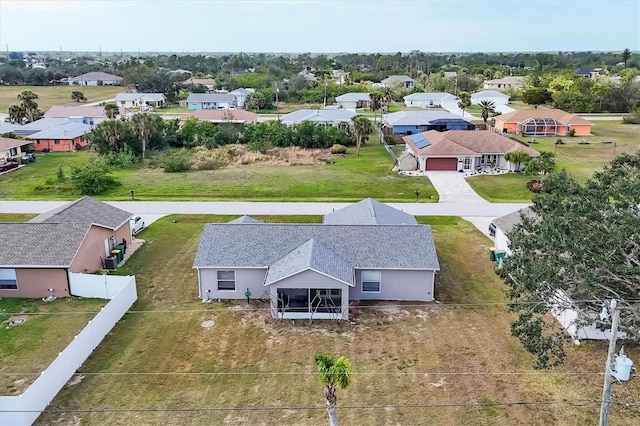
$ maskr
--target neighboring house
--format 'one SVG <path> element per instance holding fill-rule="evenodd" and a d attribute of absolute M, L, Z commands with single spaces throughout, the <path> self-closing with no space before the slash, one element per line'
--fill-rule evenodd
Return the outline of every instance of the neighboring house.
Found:
<path fill-rule="evenodd" d="M 146 110 L 150 107 L 154 109 L 165 105 L 167 100 L 166 96 L 161 93 L 118 93 L 115 98 L 115 101 L 118 106 L 122 108 L 138 108 L 141 110 Z"/>
<path fill-rule="evenodd" d="M 490 235 L 492 235 L 494 240 L 494 247 L 499 250 L 503 250 L 507 252 L 507 254 L 511 254 L 511 251 L 509 247 L 509 239 L 506 235 L 512 231 L 515 226 L 519 224 L 523 215 L 527 216 L 532 214 L 531 210 L 529 207 L 503 216 L 493 220 L 489 227 Z"/>
<path fill-rule="evenodd" d="M 476 128 L 471 122 L 457 115 L 444 111 L 401 111 L 383 115 L 383 130 L 384 134 L 394 134 L 409 135 L 430 130 L 446 131 L 447 130 L 470 130 Z"/>
<path fill-rule="evenodd" d="M 522 90 L 524 87 L 524 77 L 520 76 L 510 76 L 502 78 L 484 81 L 483 86 L 484 89 L 505 90 L 515 89 Z"/>
<path fill-rule="evenodd" d="M 297 75 L 303 78 L 308 83 L 312 83 L 318 80 L 317 79 L 315 75 L 315 74 L 306 70 L 300 71 Z"/>
<path fill-rule="evenodd" d="M 184 85 L 189 86 L 195 86 L 200 85 L 206 87 L 209 91 L 213 91 L 215 86 L 215 80 L 212 78 L 189 78 L 183 82 Z"/>
<path fill-rule="evenodd" d="M 185 117 L 180 119 L 184 121 L 192 116 L 202 121 L 208 121 L 214 123 L 238 123 L 245 124 L 256 123 L 258 119 L 258 115 L 249 111 L 243 110 L 210 110 L 205 109 L 201 110 L 196 110 L 190 113 Z"/>
<path fill-rule="evenodd" d="M 443 73 L 443 77 L 448 78 L 457 78 L 457 72 L 455 71 L 446 71 L 444 72 Z"/>
<path fill-rule="evenodd" d="M 62 207 L 36 217 L 25 223 L 0 223 L 0 298 L 9 297 L 41 298 L 52 295 L 58 297 L 70 295 L 69 286 L 69 275 L 73 273 L 86 273 L 102 269 L 104 259 L 111 255 L 112 248 L 124 242 L 129 246 L 131 242 L 131 233 L 129 225 L 130 213 L 89 197 L 83 197 Z"/>
<path fill-rule="evenodd" d="M 108 119 L 103 106 L 52 106 L 44 115 L 44 117 L 63 118 L 73 122 L 79 122 L 90 125 L 97 125 Z M 128 111 L 121 106 L 119 116 L 124 117 L 128 115 Z"/>
<path fill-rule="evenodd" d="M 102 72 L 89 72 L 76 77 L 70 78 L 68 80 L 69 85 L 93 86 L 108 85 L 121 85 L 123 78 L 119 76 Z"/>
<path fill-rule="evenodd" d="M 449 102 L 450 103 L 459 101 L 459 98 L 448 93 L 414 93 L 404 97 L 404 102 L 407 107 L 436 108 L 442 107 L 443 103 Z"/>
<path fill-rule="evenodd" d="M 36 132 L 25 137 L 35 142 L 33 146 L 35 151 L 41 151 L 45 149 L 55 152 L 72 152 L 84 147 L 88 144 L 87 135 L 93 130 L 93 126 L 79 122 L 68 121 L 68 122 Z"/>
<path fill-rule="evenodd" d="M 237 106 L 237 98 L 235 95 L 228 93 L 214 93 L 204 94 L 192 93 L 188 95 L 187 102 L 188 109 L 192 110 L 209 109 L 235 109 Z"/>
<path fill-rule="evenodd" d="M 228 93 L 236 96 L 237 103 L 237 107 L 240 108 L 245 108 L 245 105 L 249 96 L 255 92 L 255 89 L 249 88 L 250 89 L 243 88 L 239 88 Z"/>
<path fill-rule="evenodd" d="M 443 170 L 460 171 L 473 171 L 479 168 L 494 168 L 514 170 L 517 166 L 505 160 L 504 155 L 509 152 L 520 150 L 532 157 L 538 157 L 539 153 L 526 145 L 491 131 L 483 130 L 455 130 L 444 132 L 430 131 L 403 137 L 407 151 L 418 159 L 418 170 L 423 171 Z M 524 168 L 524 163 L 519 166 Z"/>
<path fill-rule="evenodd" d="M 24 153 L 30 152 L 29 145 L 31 145 L 31 141 L 20 140 L 11 138 L 0 137 L 0 161 L 4 161 L 10 158 L 18 158 L 22 157 Z"/>
<path fill-rule="evenodd" d="M 600 74 L 599 70 L 588 68 L 578 68 L 574 70 L 574 75 L 587 78 L 592 79 L 596 76 L 600 75 Z"/>
<path fill-rule="evenodd" d="M 416 225 L 417 223 L 414 216 L 389 206 L 371 198 L 366 199 L 328 214 L 323 217 L 323 223 L 329 225 L 401 225 L 403 224 Z"/>
<path fill-rule="evenodd" d="M 342 70 L 332 70 L 332 76 L 334 79 L 336 85 L 340 85 L 347 84 L 349 81 L 349 73 Z"/>
<path fill-rule="evenodd" d="M 528 136 L 564 136 L 569 135 L 572 130 L 575 131 L 575 136 L 590 136 L 592 123 L 576 115 L 558 109 L 554 109 L 536 108 L 538 109 L 520 110 L 500 115 L 495 118 L 495 129 L 500 132 L 507 133 L 523 133 Z"/>
<path fill-rule="evenodd" d="M 492 102 L 496 105 L 508 105 L 510 97 L 507 95 L 498 91 L 492 90 L 486 90 L 471 94 L 471 104 L 479 104 L 484 101 Z"/>
<path fill-rule="evenodd" d="M 337 126 L 342 123 L 351 123 L 351 120 L 356 116 L 355 112 L 350 110 L 332 109 L 315 110 L 313 109 L 303 109 L 301 110 L 294 111 L 281 117 L 281 122 L 288 125 L 294 125 L 306 121 L 310 121 L 319 124 Z"/>
<path fill-rule="evenodd" d="M 242 219 L 241 223 L 205 224 L 193 265 L 198 275 L 199 297 L 204 300 L 217 299 L 243 299 L 247 297 L 268 299 L 272 317 L 279 318 L 349 319 L 349 304 L 362 300 L 393 300 L 434 301 L 434 278 L 439 266 L 430 225 L 310 224 L 266 224 Z M 371 213 L 366 209 L 355 209 L 364 214 L 363 223 L 371 223 Z M 349 222 L 357 223 L 357 217 L 350 217 Z"/>
<path fill-rule="evenodd" d="M 71 121 L 67 118 L 57 117 L 45 117 L 40 119 L 24 125 L 12 125 L 13 127 L 12 131 L 18 136 L 28 136 L 41 131 L 44 130 L 62 125 Z"/>
<path fill-rule="evenodd" d="M 370 104 L 370 93 L 363 93 L 351 92 L 336 97 L 336 101 L 339 109 L 351 110 L 354 111 L 357 109 L 365 108 L 369 108 Z"/>
<path fill-rule="evenodd" d="M 380 81 L 382 87 L 391 87 L 399 85 L 404 88 L 412 88 L 415 83 L 414 79 L 405 75 L 393 75 Z"/>

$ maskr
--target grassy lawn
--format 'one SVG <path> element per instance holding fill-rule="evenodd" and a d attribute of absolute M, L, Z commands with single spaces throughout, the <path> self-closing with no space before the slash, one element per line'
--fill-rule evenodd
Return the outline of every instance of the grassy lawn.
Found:
<path fill-rule="evenodd" d="M 31 219 L 37 215 L 34 214 L 20 214 L 4 213 L 0 213 L 0 222 L 25 222 Z"/>
<path fill-rule="evenodd" d="M 41 111 L 46 112 L 51 106 L 58 105 L 83 105 L 71 100 L 71 93 L 74 91 L 82 91 L 83 87 L 66 85 L 64 86 L 0 86 L 0 112 L 7 113 L 10 106 L 19 103 L 16 96 L 25 90 L 30 90 L 39 96 L 37 102 Z M 114 98 L 117 93 L 124 92 L 124 87 L 120 86 L 84 86 L 84 93 L 88 103 Z"/>
<path fill-rule="evenodd" d="M 543 425 L 552 424 L 572 425 L 593 424 L 597 419 L 602 378 L 599 374 L 607 350 L 604 344 L 570 347 L 567 364 L 555 371 L 538 374 L 529 368 L 533 360 L 509 334 L 510 315 L 504 304 L 503 287 L 486 255 L 490 241 L 467 222 L 458 218 L 417 218 L 422 223 L 431 222 L 442 268 L 437 278 L 437 298 L 445 304 L 374 303 L 365 305 L 350 322 L 317 321 L 313 323 L 271 320 L 264 304 L 257 302 L 215 302 L 204 305 L 197 297 L 197 277 L 191 266 L 204 222 L 227 221 L 233 217 L 188 215 L 164 217 L 144 231 L 146 243 L 120 272 L 137 274 L 139 300 L 79 371 L 81 382 L 64 389 L 49 406 L 53 411 L 44 414 L 36 424 L 284 424 L 309 425 L 326 424 L 322 386 L 315 373 L 312 356 L 321 351 L 348 356 L 354 364 L 353 386 L 339 392 L 338 414 L 343 424 Z M 611 414 L 611 425 L 632 424 L 637 412 L 614 405 Z M 633 380 L 625 385 L 630 391 L 615 387 L 614 401 L 631 404 L 640 387 Z M 512 402 L 521 401 L 552 401 L 544 405 L 447 406 L 453 404 Z M 211 329 L 203 329 L 200 324 L 207 319 L 216 323 Z M 636 347 L 626 351 L 635 360 L 640 354 Z M 585 400 L 597 403 L 571 406 L 572 402 Z M 290 221 L 286 217 L 262 219 L 269 221 Z M 423 404 L 445 404 L 438 407 L 418 407 Z M 72 411 L 90 409 L 96 412 Z"/>
<path fill-rule="evenodd" d="M 511 173 L 502 175 L 480 175 L 466 178 L 466 180 L 473 189 L 483 198 L 491 202 L 501 202 L 505 203 L 514 202 L 530 202 L 533 195 L 526 187 L 526 182 L 534 178 L 532 176 L 520 173 Z"/>
<path fill-rule="evenodd" d="M 95 299 L 83 299 L 67 297 L 46 303 L 39 300 L 11 299 L 0 299 L 0 343 L 0 359 L 4 360 L 0 367 L 0 395 L 10 395 L 22 393 L 72 340 L 74 336 L 84 328 L 89 320 L 107 303 L 103 300 Z M 8 322 L 16 319 L 27 319 L 22 325 L 9 326 Z"/>
<path fill-rule="evenodd" d="M 164 108 L 159 108 L 155 110 L 155 112 L 162 115 L 163 114 L 169 114 L 180 113 L 184 114 L 192 112 L 192 110 L 189 110 L 188 107 L 176 105 L 172 105 Z"/>
<path fill-rule="evenodd" d="M 389 202 L 413 201 L 414 190 L 420 190 L 427 200 L 437 201 L 437 194 L 427 178 L 416 179 L 391 172 L 393 165 L 391 158 L 381 145 L 374 139 L 364 146 L 359 157 L 354 156 L 355 148 L 349 148 L 349 154 L 330 163 L 307 166 L 281 166 L 256 163 L 238 167 L 227 167 L 216 170 L 181 173 L 165 173 L 161 168 L 148 168 L 119 170 L 114 173 L 123 185 L 99 195 L 103 200 L 130 200 L 130 191 L 134 189 L 136 198 L 143 201 L 158 200 L 229 200 L 277 201 L 355 201 L 370 197 Z M 86 152 L 71 153 L 51 153 L 39 156 L 38 161 L 24 168 L 0 177 L 0 199 L 74 199 L 79 195 L 73 188 L 69 178 L 61 183 L 57 179 L 58 166 L 63 163 L 64 174 L 70 175 L 70 165 L 80 165 L 87 162 L 93 154 Z"/>

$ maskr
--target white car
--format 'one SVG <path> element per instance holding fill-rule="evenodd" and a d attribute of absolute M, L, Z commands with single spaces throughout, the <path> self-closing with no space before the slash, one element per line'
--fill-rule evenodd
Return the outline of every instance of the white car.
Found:
<path fill-rule="evenodd" d="M 142 217 L 138 216 L 133 216 L 130 220 L 130 227 L 132 235 L 136 235 L 137 234 L 142 230 L 143 230 L 145 225 L 144 220 Z"/>

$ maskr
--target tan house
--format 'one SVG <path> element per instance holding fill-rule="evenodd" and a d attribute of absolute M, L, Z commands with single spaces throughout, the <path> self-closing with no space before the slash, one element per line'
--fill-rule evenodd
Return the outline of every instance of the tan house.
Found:
<path fill-rule="evenodd" d="M 256 123 L 258 119 L 258 115 L 249 111 L 243 110 L 223 110 L 204 109 L 200 110 L 195 110 L 189 113 L 185 118 L 181 118 L 181 120 L 185 120 L 189 118 L 196 118 L 201 121 L 208 121 L 214 123 L 234 123 L 245 124 Z"/>
<path fill-rule="evenodd" d="M 70 273 L 91 273 L 103 268 L 106 258 L 112 256 L 112 251 L 116 245 L 130 246 L 132 237 L 129 222 L 132 214 L 90 197 L 83 197 L 52 211 L 40 215 L 25 223 L 0 223 L 0 298 L 7 297 L 42 298 L 50 296 L 61 297 L 70 295 L 69 280 Z"/>
<path fill-rule="evenodd" d="M 507 161 L 504 157 L 506 153 L 520 150 L 532 157 L 540 156 L 538 152 L 524 144 L 497 133 L 485 130 L 452 130 L 444 132 L 431 130 L 402 138 L 406 145 L 406 151 L 417 159 L 419 171 L 433 171 L 440 170 L 461 171 L 465 172 L 488 168 L 495 169 L 514 170 L 517 166 Z"/>
<path fill-rule="evenodd" d="M 28 141 L 10 138 L 0 137 L 0 161 L 5 161 L 10 158 L 17 158 L 21 157 L 29 151 L 29 146 L 32 141 Z"/>
<path fill-rule="evenodd" d="M 500 132 L 507 133 L 523 133 L 528 136 L 565 136 L 570 134 L 572 130 L 575 132 L 574 136 L 590 136 L 592 123 L 576 115 L 557 109 L 550 109 L 538 108 L 527 110 L 518 110 L 513 112 L 500 115 L 495 118 L 495 129 Z"/>

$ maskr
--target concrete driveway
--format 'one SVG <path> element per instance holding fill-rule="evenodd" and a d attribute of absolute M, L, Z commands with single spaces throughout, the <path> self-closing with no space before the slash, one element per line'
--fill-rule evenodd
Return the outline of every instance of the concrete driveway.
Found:
<path fill-rule="evenodd" d="M 456 171 L 430 171 L 426 173 L 439 195 L 439 203 L 481 204 L 488 203 L 474 191 L 462 176 L 462 174 Z"/>

